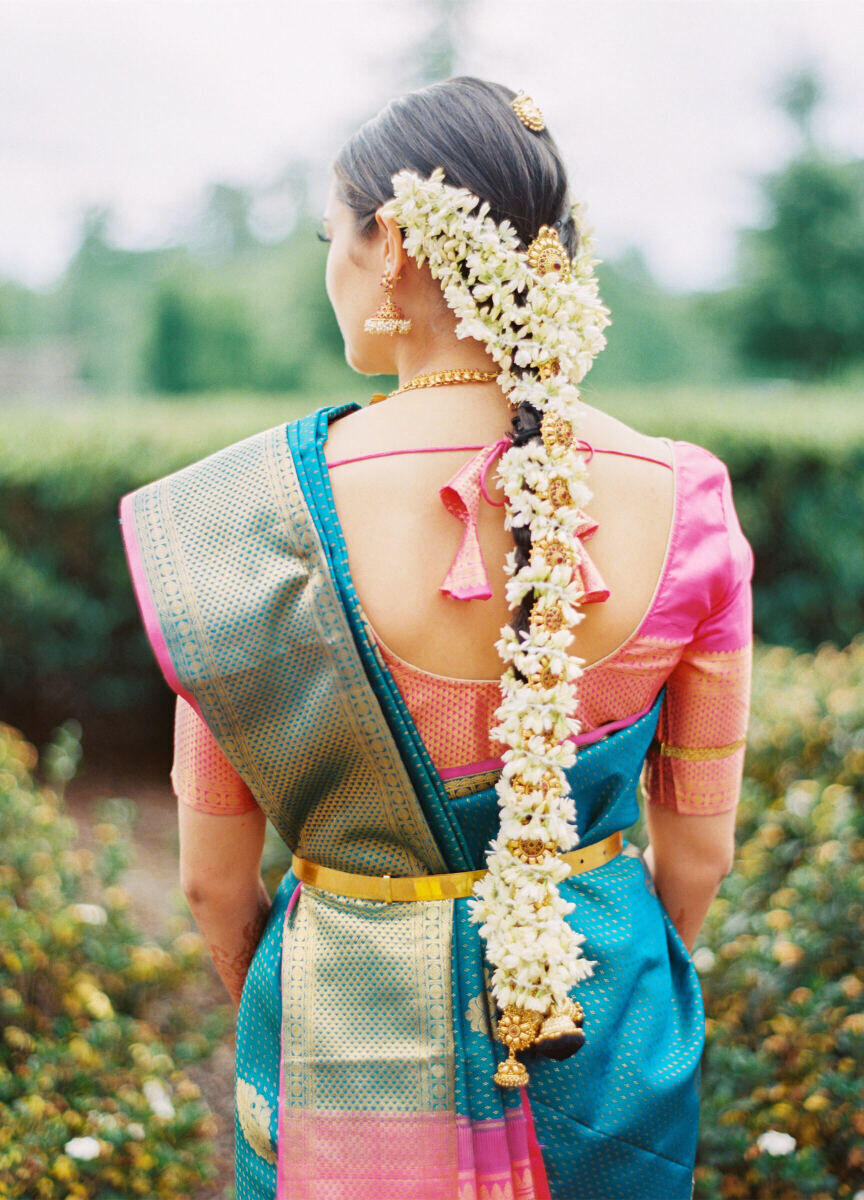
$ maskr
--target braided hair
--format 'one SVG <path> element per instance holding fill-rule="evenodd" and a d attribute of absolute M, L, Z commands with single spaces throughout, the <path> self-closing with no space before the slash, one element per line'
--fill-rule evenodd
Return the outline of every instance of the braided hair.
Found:
<path fill-rule="evenodd" d="M 524 251 L 544 224 L 554 229 L 571 259 L 579 252 L 579 234 L 571 213 L 567 175 L 558 147 L 547 129 L 535 133 L 526 127 L 510 106 L 517 93 L 507 86 L 462 75 L 392 99 L 377 115 L 362 125 L 342 147 L 333 165 L 340 198 L 354 213 L 360 235 L 369 238 L 376 230 L 375 212 L 393 195 L 392 175 L 407 168 L 427 178 L 435 167 L 443 167 L 449 185 L 467 190 L 488 204 L 490 216 L 498 223 L 507 220 L 516 231 Z M 540 440 L 540 412 L 529 403 L 521 403 L 513 412 L 509 436 L 516 447 Z M 528 525 L 513 525 L 517 569 L 528 563 L 532 538 Z M 527 629 L 532 598 L 526 595 L 513 617 L 516 631 Z M 522 377 L 537 378 L 536 367 L 513 368 Z"/>

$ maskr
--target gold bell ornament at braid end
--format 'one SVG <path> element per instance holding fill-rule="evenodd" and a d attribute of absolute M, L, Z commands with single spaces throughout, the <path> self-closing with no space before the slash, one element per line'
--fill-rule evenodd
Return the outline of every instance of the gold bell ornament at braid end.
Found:
<path fill-rule="evenodd" d="M 572 1056 L 584 1045 L 586 1039 L 582 1026 L 584 1019 L 582 1005 L 568 997 L 561 1005 L 552 1007 L 548 1016 L 544 1020 L 530 1049 L 538 1055 L 560 1061 Z"/>
<path fill-rule="evenodd" d="M 528 1073 L 523 1064 L 515 1058 L 516 1051 L 526 1050 L 534 1043 L 542 1022 L 542 1014 L 515 1006 L 507 1006 L 498 1021 L 496 1037 L 508 1047 L 508 1058 L 500 1064 L 493 1078 L 495 1083 L 503 1087 L 520 1087 L 528 1084 Z"/>

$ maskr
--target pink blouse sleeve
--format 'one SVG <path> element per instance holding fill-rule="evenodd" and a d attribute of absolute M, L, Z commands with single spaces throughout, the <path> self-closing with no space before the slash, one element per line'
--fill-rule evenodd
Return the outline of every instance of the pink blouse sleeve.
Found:
<path fill-rule="evenodd" d="M 181 802 L 198 811 L 218 815 L 237 815 L 254 810 L 258 806 L 251 792 L 227 759 L 204 721 L 184 699 L 178 696 L 175 715 L 174 759 L 171 778 L 175 794 Z"/>
<path fill-rule="evenodd" d="M 643 786 L 649 802 L 686 814 L 716 814 L 734 809 L 739 799 L 749 713 L 752 648 L 752 609 L 751 582 L 754 556 L 737 520 L 728 475 L 723 469 L 718 511 L 725 526 L 724 551 L 714 566 L 709 584 L 710 610 L 697 625 L 667 683 L 656 738 L 647 758 Z"/>

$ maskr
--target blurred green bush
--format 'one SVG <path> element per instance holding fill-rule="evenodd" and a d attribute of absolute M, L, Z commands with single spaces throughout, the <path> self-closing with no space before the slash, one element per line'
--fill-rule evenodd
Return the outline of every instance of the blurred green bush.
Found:
<path fill-rule="evenodd" d="M 186 1198 L 210 1175 L 209 1158 L 214 1122 L 196 1084 L 183 1072 L 182 1065 L 207 1056 L 224 1030 L 224 1014 L 205 1015 L 177 1000 L 179 986 L 198 978 L 205 945 L 185 920 L 178 920 L 170 942 L 145 938 L 129 916 L 129 897 L 120 882 L 128 854 L 129 801 L 109 801 L 93 830 L 96 850 L 80 847 L 75 823 L 64 811 L 61 783 L 74 772 L 78 730 L 62 729 L 44 764 L 60 786 L 41 786 L 34 781 L 35 752 L 15 730 L 0 724 L 0 1195 L 6 1200 L 126 1200 L 130 1196 Z M 147 1019 L 148 1003 L 156 998 L 171 1009 L 161 1029 Z"/>
<path fill-rule="evenodd" d="M 814 655 L 799 655 L 780 647 L 757 653 L 754 678 L 753 710 L 738 827 L 738 858 L 709 914 L 693 955 L 705 994 L 708 1039 L 703 1067 L 703 1102 L 696 1193 L 698 1200 L 740 1197 L 744 1200 L 832 1200 L 854 1196 L 864 1181 L 864 891 L 864 638 L 842 651 L 825 645 Z"/>
<path fill-rule="evenodd" d="M 120 495 L 252 432 L 293 418 L 323 402 L 321 397 L 293 396 L 267 399 L 222 395 L 164 403 L 157 400 L 97 403 L 3 415 L 0 466 L 0 713 L 28 731 L 40 731 L 71 715 L 85 721 L 89 737 L 101 719 L 104 737 L 129 739 L 137 731 L 167 732 L 170 702 L 145 644 L 124 565 L 116 513 Z M 728 463 L 734 481 L 737 508 L 756 555 L 755 596 L 757 634 L 765 641 L 809 649 L 825 639 L 846 645 L 864 625 L 864 563 L 859 532 L 864 526 L 864 430 L 857 393 L 799 388 L 721 391 L 661 388 L 589 393 L 587 399 L 647 432 L 704 443 Z M 361 396 L 372 389 L 360 380 Z"/>

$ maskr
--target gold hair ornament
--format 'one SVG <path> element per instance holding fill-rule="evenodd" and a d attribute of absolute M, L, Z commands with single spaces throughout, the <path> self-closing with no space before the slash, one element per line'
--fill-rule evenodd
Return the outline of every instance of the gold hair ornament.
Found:
<path fill-rule="evenodd" d="M 511 108 L 527 128 L 534 132 L 541 132 L 545 127 L 545 122 L 542 112 L 534 100 L 522 90 L 511 102 Z"/>
<path fill-rule="evenodd" d="M 556 230 L 544 224 L 527 248 L 527 256 L 530 267 L 541 278 L 554 273 L 561 282 L 569 282 L 571 275 L 570 258 Z"/>

